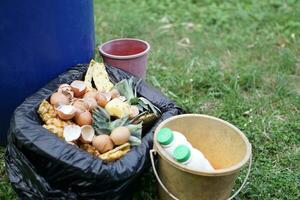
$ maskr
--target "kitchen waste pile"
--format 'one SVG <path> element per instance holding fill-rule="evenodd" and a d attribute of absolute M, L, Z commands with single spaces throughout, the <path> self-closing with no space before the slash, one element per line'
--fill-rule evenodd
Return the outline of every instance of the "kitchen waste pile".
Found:
<path fill-rule="evenodd" d="M 141 80 L 122 70 L 92 61 L 88 64 L 78 65 L 71 68 L 50 82 L 34 94 L 26 99 L 15 111 L 12 117 L 9 131 L 5 157 L 6 170 L 10 181 L 20 199 L 88 199 L 121 200 L 132 199 L 139 178 L 144 171 L 150 167 L 149 151 L 153 145 L 153 133 L 158 124 L 168 118 L 182 113 L 181 109 L 172 101 L 164 95 Z"/>
<path fill-rule="evenodd" d="M 160 114 L 160 110 L 145 98 L 137 96 L 136 88 L 134 88 L 132 79 L 124 79 L 115 85 L 110 81 L 104 65 L 93 60 L 90 63 L 86 74 L 84 80 L 75 80 L 70 84 L 63 83 L 58 87 L 57 91 L 50 96 L 49 100 L 43 100 L 38 109 L 38 113 L 45 124 L 42 126 L 70 144 L 72 144 L 106 161 L 113 161 L 120 158 L 129 151 L 131 146 L 140 145 L 141 141 L 143 123 L 150 123 L 158 118 Z"/>

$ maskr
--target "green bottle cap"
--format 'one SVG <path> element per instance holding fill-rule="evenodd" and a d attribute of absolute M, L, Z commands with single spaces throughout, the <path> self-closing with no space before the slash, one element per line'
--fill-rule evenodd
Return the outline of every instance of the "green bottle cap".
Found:
<path fill-rule="evenodd" d="M 159 143 L 163 145 L 167 145 L 171 143 L 174 139 L 173 132 L 168 128 L 163 128 L 161 129 L 160 129 L 157 135 L 157 139 Z"/>
<path fill-rule="evenodd" d="M 181 163 L 186 161 L 190 158 L 191 154 L 191 152 L 189 148 L 185 145 L 181 145 L 177 146 L 173 152 L 173 156 L 177 161 Z"/>

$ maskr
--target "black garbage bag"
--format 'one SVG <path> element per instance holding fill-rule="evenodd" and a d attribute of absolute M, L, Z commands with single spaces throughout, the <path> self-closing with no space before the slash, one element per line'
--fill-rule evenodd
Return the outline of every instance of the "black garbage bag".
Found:
<path fill-rule="evenodd" d="M 156 90 L 150 87 L 144 82 L 138 83 L 138 94 L 148 99 L 161 110 L 162 114 L 149 131 L 143 132 L 142 144 L 133 148 L 122 158 L 114 162 L 106 163 L 86 152 L 65 142 L 57 137 L 41 126 L 42 122 L 37 113 L 37 109 L 42 100 L 48 98 L 58 87 L 61 83 L 70 83 L 76 79 L 83 79 L 88 67 L 87 65 L 78 65 L 58 77 L 36 93 L 25 100 L 25 102 L 16 109 L 11 121 L 5 158 L 7 173 L 14 189 L 18 194 L 21 199 L 106 199 L 110 200 L 125 199 L 131 199 L 133 189 L 132 185 L 146 168 L 150 168 L 149 155 L 148 151 L 152 148 L 153 142 L 153 132 L 156 126 L 162 121 L 170 117 L 181 113 L 181 109 L 165 96 Z M 107 67 L 108 73 L 112 82 L 117 82 L 123 79 L 129 79 L 131 75 L 121 70 L 115 68 Z"/>

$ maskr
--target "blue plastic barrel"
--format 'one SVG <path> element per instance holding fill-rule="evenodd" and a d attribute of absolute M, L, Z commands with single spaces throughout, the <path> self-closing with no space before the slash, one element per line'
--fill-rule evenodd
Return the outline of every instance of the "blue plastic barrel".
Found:
<path fill-rule="evenodd" d="M 0 89 L 1 93 L 0 108 L 0 144 L 6 144 L 6 134 L 8 129 L 11 116 L 15 108 L 24 101 L 25 98 L 30 95 L 71 66 L 80 63 L 87 63 L 93 57 L 95 44 L 93 6 L 93 0 L 1 0 L 0 7 Z"/>

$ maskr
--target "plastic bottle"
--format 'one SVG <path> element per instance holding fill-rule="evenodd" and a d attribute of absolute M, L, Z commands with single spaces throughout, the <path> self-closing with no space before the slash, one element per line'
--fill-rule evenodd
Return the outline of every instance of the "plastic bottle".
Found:
<path fill-rule="evenodd" d="M 194 148 L 192 148 L 186 145 L 181 145 L 177 146 L 173 153 L 173 158 L 180 163 L 189 167 L 194 170 L 201 171 L 213 171 L 214 169 L 207 159 L 204 156 L 200 151 Z"/>
<path fill-rule="evenodd" d="M 160 144 L 171 157 L 175 148 L 180 145 L 184 145 L 191 146 L 187 140 L 184 135 L 176 131 L 173 131 L 168 128 L 161 128 L 157 135 L 157 140 Z"/>
<path fill-rule="evenodd" d="M 195 156 L 195 157 L 203 159 L 202 160 L 202 168 L 208 171 L 213 171 L 214 169 L 210 162 L 208 160 L 202 153 L 201 151 L 195 148 L 192 149 L 192 154 L 196 155 Z"/>

